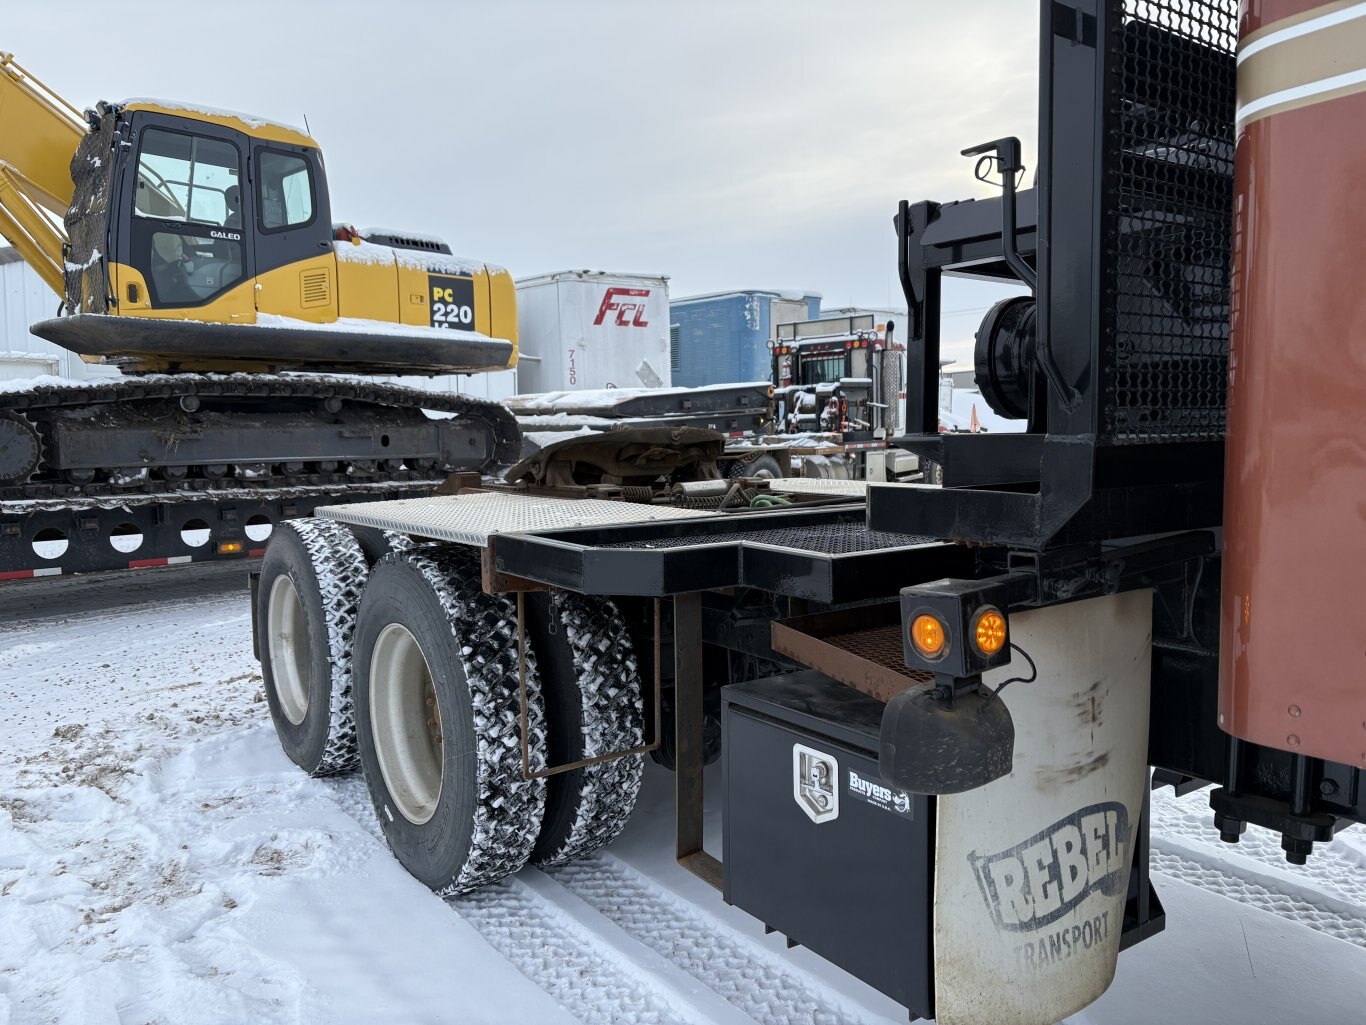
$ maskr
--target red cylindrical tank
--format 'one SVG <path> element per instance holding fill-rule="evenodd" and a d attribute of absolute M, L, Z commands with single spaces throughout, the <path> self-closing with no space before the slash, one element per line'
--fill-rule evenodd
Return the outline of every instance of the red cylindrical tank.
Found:
<path fill-rule="evenodd" d="M 1244 0 L 1240 27 L 1235 211 L 1222 602 L 1220 726 L 1235 737 L 1366 768 L 1366 371 L 1366 3 L 1310 3 L 1303 0 Z"/>

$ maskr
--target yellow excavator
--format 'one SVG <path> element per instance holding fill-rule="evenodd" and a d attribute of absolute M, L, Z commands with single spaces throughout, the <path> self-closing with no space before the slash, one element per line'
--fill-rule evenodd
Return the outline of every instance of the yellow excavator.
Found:
<path fill-rule="evenodd" d="M 0 53 L 0 232 L 60 298 L 59 316 L 33 324 L 32 332 L 91 361 L 117 364 L 123 377 L 71 386 L 40 382 L 0 393 L 0 579 L 24 559 L 33 510 L 78 513 L 96 503 L 155 504 L 232 487 L 236 494 L 301 496 L 310 488 L 342 501 L 350 488 L 433 485 L 453 471 L 483 470 L 517 461 L 520 435 L 509 411 L 478 399 L 382 384 L 373 376 L 466 374 L 507 369 L 517 361 L 516 299 L 512 277 L 503 267 L 455 256 L 442 240 L 422 234 L 333 223 L 321 148 L 306 132 L 254 116 L 162 100 L 103 101 L 83 113 L 20 66 L 9 53 Z M 6 516 L 25 502 L 23 523 Z M 70 534 L 69 524 L 45 528 Z"/>
<path fill-rule="evenodd" d="M 456 373 L 504 369 L 516 364 L 515 289 L 507 270 L 456 257 L 438 238 L 380 230 L 367 232 L 332 223 L 322 154 L 316 140 L 297 129 L 247 115 L 157 100 L 101 103 L 83 115 L 19 66 L 10 54 L 0 54 L 0 231 L 62 299 L 64 316 L 35 325 L 36 334 L 84 356 L 117 358 L 135 370 L 333 369 L 353 372 Z"/>

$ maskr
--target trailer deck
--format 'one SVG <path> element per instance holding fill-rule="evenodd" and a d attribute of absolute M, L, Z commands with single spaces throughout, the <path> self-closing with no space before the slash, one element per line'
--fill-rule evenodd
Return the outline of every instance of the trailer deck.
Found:
<path fill-rule="evenodd" d="M 973 557 L 969 549 L 918 535 L 867 529 L 861 501 L 816 508 L 721 513 L 683 508 L 589 499 L 566 499 L 488 492 L 318 508 L 317 515 L 340 522 L 484 548 L 491 557 L 491 568 L 503 576 L 587 594 L 665 597 L 722 588 L 752 587 L 786 597 L 835 604 L 895 595 L 899 581 L 968 574 Z"/>

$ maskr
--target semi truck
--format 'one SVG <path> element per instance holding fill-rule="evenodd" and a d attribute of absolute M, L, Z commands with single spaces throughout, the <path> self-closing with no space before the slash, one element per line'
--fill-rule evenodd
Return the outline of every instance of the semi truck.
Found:
<path fill-rule="evenodd" d="M 903 396 L 904 359 L 894 319 L 879 323 L 871 312 L 777 325 L 770 347 L 779 433 L 798 436 L 823 435 L 827 440 L 827 454 L 803 459 L 803 475 L 881 481 L 907 478 L 921 470 L 919 458 L 888 443 L 897 432 Z"/>
<path fill-rule="evenodd" d="M 1366 46 L 1339 27 L 1366 7 L 1270 1 L 1241 10 L 1235 0 L 1046 0 L 1040 3 L 1038 168 L 1024 191 L 1020 142 L 1009 136 L 963 150 L 999 195 L 956 202 L 902 200 L 894 218 L 898 274 L 908 303 L 906 407 L 896 445 L 942 466 L 943 486 L 851 482 L 721 481 L 716 434 L 582 438 L 573 457 L 513 468 L 500 483 L 465 474 L 429 498 L 325 507 L 276 531 L 255 582 L 254 621 L 270 709 L 286 753 L 311 774 L 361 768 L 381 828 L 401 865 L 439 893 L 468 893 L 522 867 L 580 859 L 620 833 L 639 789 L 643 756 L 664 751 L 676 774 L 676 858 L 730 903 L 902 1003 L 911 1015 L 953 1025 L 1056 1023 L 1104 993 L 1128 949 L 1163 930 L 1167 917 L 1149 869 L 1149 789 L 1163 785 L 1208 804 L 1214 826 L 1232 844 L 1251 828 L 1276 832 L 1292 867 L 1366 816 L 1366 702 L 1352 572 L 1366 555 L 1360 516 L 1359 374 L 1316 375 L 1308 402 L 1303 367 L 1355 365 L 1363 336 L 1349 195 L 1366 101 Z M 1020 433 L 939 432 L 940 278 L 955 273 L 1024 284 L 1031 294 L 989 314 L 976 338 L 992 410 L 1025 425 Z M 704 764 L 720 757 L 721 850 L 703 848 Z"/>

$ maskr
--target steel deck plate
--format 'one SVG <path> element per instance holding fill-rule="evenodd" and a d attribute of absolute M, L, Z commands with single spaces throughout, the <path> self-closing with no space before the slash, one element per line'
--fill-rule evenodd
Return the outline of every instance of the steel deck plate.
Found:
<path fill-rule="evenodd" d="M 454 496 L 436 496 L 403 500 L 320 507 L 315 514 L 343 523 L 394 531 L 410 535 L 483 547 L 492 535 L 571 528 L 643 523 L 715 516 L 711 511 L 592 499 L 561 499 L 506 493 L 485 492 Z"/>
<path fill-rule="evenodd" d="M 927 536 L 868 530 L 861 520 L 842 522 L 816 522 L 804 521 L 794 526 L 767 526 L 760 529 L 747 529 L 744 521 L 737 518 L 735 522 L 729 522 L 725 531 L 710 529 L 705 533 L 666 537 L 656 537 L 599 543 L 599 548 L 639 548 L 643 549 L 694 548 L 718 544 L 740 544 L 835 555 L 905 548 L 936 543 L 936 539 Z"/>
<path fill-rule="evenodd" d="M 866 495 L 867 481 L 806 478 L 778 478 L 769 481 L 769 489 L 775 493 L 816 495 L 818 496 L 862 498 Z"/>
<path fill-rule="evenodd" d="M 496 568 L 502 573 L 587 594 L 663 596 L 728 587 L 751 587 L 772 593 L 831 603 L 894 595 L 906 582 L 969 575 L 976 558 L 970 549 L 914 535 L 867 531 L 861 505 L 843 505 L 741 512 L 699 520 L 611 525 L 499 536 L 494 551 Z"/>

